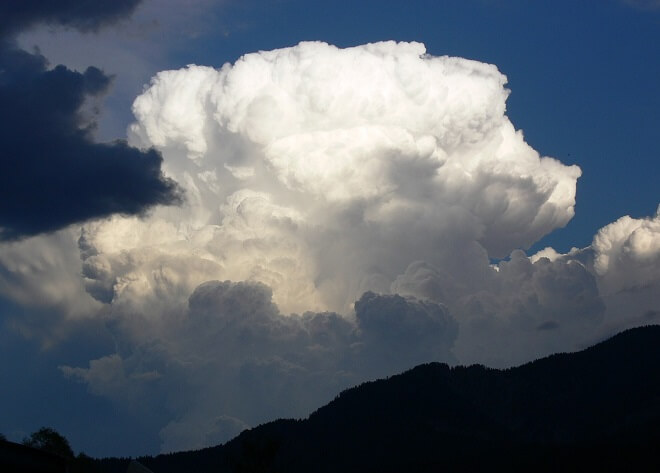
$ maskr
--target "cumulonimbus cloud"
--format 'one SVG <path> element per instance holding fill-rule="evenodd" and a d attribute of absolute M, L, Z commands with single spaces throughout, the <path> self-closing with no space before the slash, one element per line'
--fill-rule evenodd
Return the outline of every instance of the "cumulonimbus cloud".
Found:
<path fill-rule="evenodd" d="M 604 327 L 625 319 L 618 269 L 628 271 L 637 288 L 646 287 L 641 305 L 626 299 L 627 309 L 648 315 L 659 302 L 651 287 L 658 270 L 657 219 L 624 219 L 602 229 L 589 248 L 562 255 L 549 248 L 529 258 L 520 250 L 572 219 L 579 168 L 536 153 L 506 117 L 506 78 L 494 66 L 459 58 L 430 56 L 422 44 L 386 42 L 342 49 L 323 43 L 303 43 L 290 48 L 249 54 L 218 69 L 196 66 L 159 73 L 134 103 L 135 122 L 128 131 L 131 145 L 156 149 L 163 155 L 163 172 L 185 190 L 186 202 L 180 207 L 157 208 L 146 218 L 117 215 L 82 225 L 76 245 L 59 243 L 69 251 L 77 245 L 77 258 L 61 262 L 71 297 L 56 300 L 65 307 L 77 293 L 89 309 L 68 319 L 92 316 L 105 320 L 117 343 L 117 350 L 82 367 L 62 366 L 65 375 L 86 382 L 93 392 L 134 408 L 167 411 L 161 432 L 164 450 L 199 447 L 226 439 L 242 428 L 279 416 L 301 416 L 348 385 L 433 360 L 507 366 L 550 353 L 578 348 L 602 335 Z M 53 272 L 59 261 L 37 252 L 20 274 L 23 280 L 38 280 L 40 265 Z M 38 243 L 32 240 L 15 244 L 0 263 L 13 262 Z M 509 257 L 493 266 L 491 258 Z M 62 232 L 47 238 L 67 239 Z"/>
<path fill-rule="evenodd" d="M 489 257 L 505 255 L 563 225 L 572 217 L 579 169 L 537 154 L 505 116 L 506 79 L 494 66 L 458 58 L 431 57 L 420 43 L 387 42 L 342 49 L 323 43 L 303 43 L 291 48 L 250 54 L 219 69 L 197 66 L 159 73 L 133 106 L 137 122 L 129 128 L 132 145 L 157 148 L 164 156 L 164 171 L 185 189 L 187 201 L 181 208 L 158 209 L 147 219 L 117 217 L 85 225 L 79 243 L 87 292 L 110 307 L 122 334 L 138 346 L 145 344 L 144 323 L 166 340 L 176 339 L 170 329 L 189 310 L 192 327 L 198 299 L 209 291 L 208 280 L 255 281 L 272 288 L 274 302 L 233 319 L 224 319 L 227 327 L 239 322 L 254 337 L 266 319 L 274 323 L 244 355 L 252 358 L 241 362 L 241 343 L 236 331 L 222 344 L 236 349 L 213 357 L 242 366 L 240 380 L 290 379 L 294 386 L 320 370 L 309 365 L 314 349 L 328 356 L 326 378 L 364 379 L 430 359 L 454 360 L 451 350 L 459 328 L 448 306 L 485 285 L 497 292 L 496 272 L 489 264 Z M 452 275 L 441 282 L 444 292 L 425 295 L 413 288 L 406 293 L 423 299 L 408 299 L 392 294 L 415 260 Z M 328 342 L 290 342 L 295 363 L 280 344 L 299 331 L 301 320 L 315 320 Z M 227 318 L 240 304 L 204 299 L 205 312 Z M 251 423 L 260 418 L 235 406 L 220 414 Z M 73 374 L 94 384 L 93 370 L 117 364 L 104 363 Z M 188 422 L 165 428 L 164 435 L 180 438 Z M 202 357 L 199 331 L 186 348 Z M 324 312 L 344 314 L 344 318 L 321 316 Z M 304 396 L 304 406 L 321 395 Z M 122 354 L 127 361 L 137 356 L 131 352 Z M 319 315 L 284 316 L 291 312 Z M 192 411 L 185 418 L 204 418 Z"/>
<path fill-rule="evenodd" d="M 313 309 L 345 310 L 366 290 L 384 291 L 412 261 L 423 259 L 448 268 L 484 265 L 489 257 L 504 256 L 517 247 L 528 245 L 572 218 L 579 168 L 537 155 L 505 116 L 506 78 L 493 66 L 465 59 L 427 56 L 422 44 L 386 42 L 345 49 L 321 43 L 304 43 L 292 48 L 246 55 L 235 64 L 216 69 L 196 66 L 159 73 L 133 106 L 138 121 L 130 128 L 133 144 L 157 147 L 165 157 L 164 170 L 185 188 L 189 206 L 179 211 L 162 211 L 145 223 L 133 220 L 141 241 L 157 238 L 164 253 L 189 245 L 198 258 L 216 265 L 214 276 L 233 280 L 254 279 L 269 284 L 280 307 L 286 312 Z M 95 237 L 130 225 L 125 219 L 97 224 L 84 240 L 94 246 Z M 140 241 L 119 243 L 120 252 L 140 252 Z M 111 264 L 113 252 L 99 247 L 98 253 Z M 100 247 L 109 239 L 99 236 Z"/>

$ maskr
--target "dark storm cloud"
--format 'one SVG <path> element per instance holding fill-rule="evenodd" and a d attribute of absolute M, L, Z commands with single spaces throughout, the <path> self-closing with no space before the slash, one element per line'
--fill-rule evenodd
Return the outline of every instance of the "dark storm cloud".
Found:
<path fill-rule="evenodd" d="M 162 175 L 160 154 L 153 150 L 143 152 L 120 141 L 112 143 L 94 143 L 92 135 L 95 124 L 84 112 L 85 102 L 103 95 L 112 79 L 96 67 L 89 67 L 83 72 L 72 71 L 61 65 L 49 69 L 47 60 L 37 52 L 31 53 L 16 48 L 6 37 L 35 22 L 58 23 L 86 30 L 94 29 L 130 13 L 137 2 L 92 2 L 31 2 L 8 2 L 17 8 L 11 8 L 5 3 L 0 8 L 0 106 L 3 114 L 3 125 L 0 129 L 0 202 L 0 240 L 9 240 L 56 230 L 69 224 L 116 213 L 135 214 L 143 212 L 151 205 L 178 203 L 181 197 L 176 184 Z"/>
<path fill-rule="evenodd" d="M 0 39 L 8 37 L 37 23 L 55 24 L 78 29 L 82 31 L 96 30 L 102 26 L 113 23 L 131 14 L 142 0 L 120 0 L 106 1 L 84 0 L 7 0 L 0 3 Z"/>

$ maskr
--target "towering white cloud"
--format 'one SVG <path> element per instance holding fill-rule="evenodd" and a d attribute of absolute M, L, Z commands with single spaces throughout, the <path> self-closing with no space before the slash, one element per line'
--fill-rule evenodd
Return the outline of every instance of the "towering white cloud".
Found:
<path fill-rule="evenodd" d="M 93 390 L 121 400 L 122 393 L 142 393 L 149 384 L 187 386 L 180 400 L 166 401 L 180 421 L 169 423 L 162 433 L 165 448 L 201 446 L 217 432 L 277 415 L 301 415 L 342 386 L 432 360 L 456 361 L 451 351 L 459 329 L 451 311 L 472 321 L 465 308 L 479 300 L 500 323 L 503 336 L 517 312 L 533 311 L 554 298 L 544 293 L 541 275 L 518 310 L 509 292 L 516 282 L 500 281 L 488 260 L 530 243 L 572 218 L 579 168 L 537 155 L 505 116 L 506 79 L 494 66 L 458 58 L 428 56 L 422 44 L 386 42 L 342 49 L 322 43 L 302 43 L 295 47 L 247 55 L 219 69 L 197 66 L 159 73 L 133 106 L 137 122 L 129 128 L 133 145 L 157 147 L 163 154 L 165 171 L 186 190 L 187 202 L 180 208 L 159 209 L 146 219 L 116 217 L 84 226 L 79 242 L 87 291 L 109 307 L 106 313 L 122 343 L 118 352 L 82 368 L 64 368 L 68 375 L 87 381 Z M 416 260 L 443 273 L 437 294 L 425 294 L 408 276 Z M 501 355 L 504 363 L 522 358 L 531 351 L 527 345 L 514 355 Z M 551 303 L 532 325 L 550 324 Z M 375 293 L 413 294 L 427 301 Z M 527 300 L 539 294 L 546 298 L 535 305 Z M 206 283 L 210 280 L 230 280 L 236 283 Z M 473 295 L 484 288 L 494 295 Z M 466 359 L 480 358 L 468 349 Z"/>
<path fill-rule="evenodd" d="M 116 247 L 123 254 L 147 251 L 188 253 L 187 261 L 202 260 L 217 266 L 195 282 L 211 277 L 260 280 L 273 288 L 275 300 L 285 312 L 321 309 L 345 311 L 366 290 L 386 291 L 394 280 L 413 260 L 424 259 L 449 268 L 484 266 L 488 256 L 504 256 L 517 247 L 526 246 L 572 218 L 578 167 L 563 165 L 551 158 L 540 158 L 505 117 L 506 78 L 492 65 L 456 58 L 428 56 L 422 44 L 386 42 L 342 49 L 322 43 L 302 43 L 295 47 L 247 55 L 218 69 L 196 66 L 159 73 L 133 106 L 137 121 L 130 129 L 134 144 L 158 147 L 164 154 L 166 171 L 187 190 L 188 206 L 178 211 L 160 210 L 148 221 L 117 219 L 99 224 L 85 241 L 92 247 L 98 244 L 93 234 L 140 233 L 140 237 Z M 143 284 L 147 274 L 136 275 L 142 260 L 136 256 L 134 265 L 116 264 L 127 284 L 153 288 L 155 284 Z M 110 261 L 117 252 L 98 250 Z M 168 238 L 155 246 L 142 242 Z"/>

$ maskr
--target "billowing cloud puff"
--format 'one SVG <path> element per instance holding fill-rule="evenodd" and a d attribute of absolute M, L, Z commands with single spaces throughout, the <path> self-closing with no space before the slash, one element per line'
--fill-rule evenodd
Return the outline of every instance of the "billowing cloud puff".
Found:
<path fill-rule="evenodd" d="M 553 264 L 570 263 L 577 263 L 585 268 L 593 277 L 597 285 L 599 295 L 605 306 L 602 333 L 609 334 L 633 326 L 660 322 L 660 209 L 654 216 L 645 218 L 635 218 L 624 216 L 600 229 L 594 237 L 591 245 L 583 249 L 574 248 L 567 254 L 561 254 L 548 247 L 530 258 L 536 262 L 544 258 L 552 259 Z"/>
<path fill-rule="evenodd" d="M 600 290 L 607 304 L 607 322 L 615 330 L 626 326 L 660 322 L 660 208 L 654 217 L 637 219 L 625 216 L 599 230 L 595 236 L 589 250 L 594 272 L 597 276 Z"/>
<path fill-rule="evenodd" d="M 601 277 L 608 292 L 633 289 L 637 287 L 655 284 L 660 280 L 660 206 L 655 216 L 651 218 L 637 219 L 625 216 L 599 230 L 593 241 L 592 248 L 595 254 L 594 267 L 595 272 Z"/>
<path fill-rule="evenodd" d="M 455 278 L 439 269 L 422 262 L 415 262 L 394 282 L 392 291 L 446 303 L 454 316 L 461 322 L 461 333 L 453 352 L 464 363 L 484 363 L 490 366 L 504 367 L 525 362 L 532 356 L 539 357 L 560 351 L 580 349 L 590 339 L 603 319 L 604 304 L 600 296 L 595 276 L 580 262 L 572 259 L 558 259 L 552 262 L 548 257 L 528 258 L 521 250 L 515 250 L 510 257 L 484 273 L 482 279 L 473 285 L 458 284 Z"/>

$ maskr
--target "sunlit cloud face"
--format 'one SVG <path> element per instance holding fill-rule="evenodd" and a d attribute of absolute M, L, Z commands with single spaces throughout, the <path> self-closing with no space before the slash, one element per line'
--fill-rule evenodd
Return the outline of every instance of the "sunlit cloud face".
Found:
<path fill-rule="evenodd" d="M 303 43 L 293 48 L 250 54 L 217 70 L 198 66 L 159 73 L 133 106 L 137 121 L 130 129 L 134 145 L 155 146 L 165 155 L 165 170 L 186 189 L 187 206 L 177 211 L 161 211 L 145 222 L 119 219 L 99 224 L 86 235 L 87 244 L 104 246 L 109 233 L 115 250 L 97 249 L 109 261 L 118 252 L 137 252 L 148 246 L 152 251 L 189 253 L 215 266 L 206 277 L 259 280 L 273 287 L 275 301 L 285 312 L 318 309 L 346 311 L 365 290 L 385 291 L 413 260 L 426 260 L 448 268 L 486 264 L 488 257 L 507 256 L 514 248 L 527 246 L 572 218 L 579 168 L 537 155 L 505 116 L 506 78 L 493 66 L 465 59 L 427 56 L 422 44 L 386 42 L 345 49 L 321 43 Z M 136 231 L 141 237 L 118 244 L 117 229 L 122 236 Z"/>

